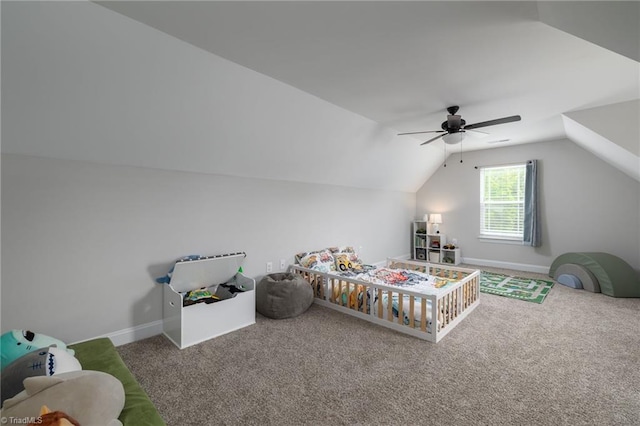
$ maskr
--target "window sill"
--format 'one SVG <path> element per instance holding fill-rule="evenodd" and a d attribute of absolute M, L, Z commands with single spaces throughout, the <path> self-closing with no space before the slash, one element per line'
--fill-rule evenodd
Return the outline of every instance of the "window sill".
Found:
<path fill-rule="evenodd" d="M 523 243 L 522 238 L 512 237 L 490 236 L 485 235 L 481 235 L 477 238 L 483 242 L 503 244 L 522 245 Z"/>

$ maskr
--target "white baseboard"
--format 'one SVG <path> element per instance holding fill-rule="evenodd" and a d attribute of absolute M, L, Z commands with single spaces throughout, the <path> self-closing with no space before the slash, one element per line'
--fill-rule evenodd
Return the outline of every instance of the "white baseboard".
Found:
<path fill-rule="evenodd" d="M 158 320 L 150 323 L 144 324 L 110 333 L 106 336 L 111 339 L 115 346 L 118 346 L 140 340 L 160 334 L 163 332 L 163 320 Z"/>
<path fill-rule="evenodd" d="M 93 338 L 80 341 L 74 343 L 79 343 L 90 340 L 107 337 L 112 341 L 115 346 L 118 346 L 133 342 L 157 335 L 163 333 L 163 320 L 159 320 L 136 326 L 123 329 L 110 333 L 98 336 Z"/>
<path fill-rule="evenodd" d="M 464 257 L 462 260 L 463 263 L 474 265 L 482 266 L 486 266 L 509 269 L 523 271 L 546 274 L 550 273 L 549 272 L 549 266 L 536 265 L 517 263 L 482 259 L 468 258 Z"/>

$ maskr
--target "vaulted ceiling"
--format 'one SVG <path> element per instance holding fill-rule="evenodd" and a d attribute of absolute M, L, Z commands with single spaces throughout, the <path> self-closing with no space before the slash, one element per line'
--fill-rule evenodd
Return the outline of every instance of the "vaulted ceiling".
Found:
<path fill-rule="evenodd" d="M 421 1 L 290 1 L 158 1 L 44 2 L 2 2 L 3 96 L 3 152 L 31 154 L 119 164 L 415 192 L 442 164 L 444 143 L 440 140 L 423 147 L 419 145 L 434 135 L 400 136 L 396 133 L 440 129 L 448 106 L 460 105 L 459 112 L 468 124 L 518 114 L 522 121 L 485 128 L 486 136 L 469 135 L 462 144 L 447 145 L 448 153 L 570 138 L 640 181 L 640 122 L 640 2 Z M 70 116 L 79 125 L 66 126 Z M 224 84 L 234 75 L 233 87 Z M 184 78 L 198 78 L 194 85 Z"/>
<path fill-rule="evenodd" d="M 469 123 L 520 114 L 523 121 L 483 129 L 488 135 L 471 134 L 456 150 L 471 150 L 563 138 L 567 136 L 565 114 L 639 99 L 640 9 L 638 2 L 486 2 L 482 1 L 460 2 L 217 2 L 153 1 L 127 2 L 115 1 L 100 4 L 229 60 L 274 78 L 400 132 L 438 130 L 445 119 L 447 106 L 460 105 L 459 113 Z M 397 144 L 417 145 L 435 135 L 428 134 L 398 138 Z M 631 117 L 637 117 L 637 103 L 631 103 Z M 628 151 L 628 142 L 612 140 Z"/>

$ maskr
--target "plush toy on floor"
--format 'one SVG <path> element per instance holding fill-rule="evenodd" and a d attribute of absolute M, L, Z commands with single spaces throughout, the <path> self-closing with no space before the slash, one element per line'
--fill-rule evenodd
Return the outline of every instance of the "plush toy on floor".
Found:
<path fill-rule="evenodd" d="M 62 411 L 75 419 L 82 426 L 124 426 L 118 419 L 124 407 L 125 393 L 122 382 L 110 374 L 99 371 L 83 370 L 64 373 L 48 377 L 29 377 L 24 380 L 25 390 L 14 397 L 5 401 L 0 412 L 0 418 L 9 419 L 18 419 L 31 418 L 35 417 L 43 405 Z"/>
<path fill-rule="evenodd" d="M 22 356 L 7 366 L 2 372 L 0 379 L 0 400 L 3 402 L 8 399 L 13 397 L 24 389 L 24 380 L 29 377 L 44 376 L 53 376 L 72 371 L 77 371 L 82 370 L 80 363 L 75 357 L 63 349 L 53 346 L 51 347 L 38 349 Z"/>
<path fill-rule="evenodd" d="M 71 349 L 67 349 L 66 344 L 60 340 L 41 334 L 26 330 L 12 330 L 0 336 L 0 360 L 1 358 L 0 371 L 8 365 L 22 356 L 38 349 L 54 346 L 62 350 L 66 350 L 69 354 L 73 356 L 75 352 Z"/>

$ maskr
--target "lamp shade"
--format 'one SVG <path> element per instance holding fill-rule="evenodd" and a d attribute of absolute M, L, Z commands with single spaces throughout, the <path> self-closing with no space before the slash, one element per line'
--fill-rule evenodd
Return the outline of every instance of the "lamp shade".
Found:
<path fill-rule="evenodd" d="M 441 224 L 442 222 L 442 218 L 441 214 L 431 214 L 430 217 L 430 223 L 435 224 Z"/>

